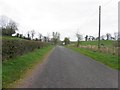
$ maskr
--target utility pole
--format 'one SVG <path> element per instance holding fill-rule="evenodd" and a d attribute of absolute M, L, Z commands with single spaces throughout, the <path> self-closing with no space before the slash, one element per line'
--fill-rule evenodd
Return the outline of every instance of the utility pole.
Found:
<path fill-rule="evenodd" d="M 100 37 L 101 25 L 101 6 L 99 6 L 99 30 L 98 43 L 98 50 L 100 50 Z"/>

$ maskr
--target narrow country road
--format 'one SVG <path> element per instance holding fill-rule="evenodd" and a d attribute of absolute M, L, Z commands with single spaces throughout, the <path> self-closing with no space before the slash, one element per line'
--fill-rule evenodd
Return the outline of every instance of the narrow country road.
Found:
<path fill-rule="evenodd" d="M 118 86 L 118 74 L 117 70 L 114 70 L 88 57 L 61 46 L 56 46 L 56 47 L 52 52 L 45 62 L 41 65 L 37 67 L 38 68 L 34 70 L 33 74 L 28 77 L 23 84 L 18 86 L 18 87 L 31 88 L 117 88 Z"/>

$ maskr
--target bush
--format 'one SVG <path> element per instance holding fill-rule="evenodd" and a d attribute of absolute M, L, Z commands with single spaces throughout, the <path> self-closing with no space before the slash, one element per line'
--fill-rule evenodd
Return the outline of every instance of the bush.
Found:
<path fill-rule="evenodd" d="M 17 56 L 25 54 L 25 53 L 33 51 L 34 49 L 38 49 L 43 47 L 49 44 L 43 42 L 37 41 L 23 40 L 9 40 L 3 39 L 2 42 L 2 60 L 5 60 L 16 57 Z"/>

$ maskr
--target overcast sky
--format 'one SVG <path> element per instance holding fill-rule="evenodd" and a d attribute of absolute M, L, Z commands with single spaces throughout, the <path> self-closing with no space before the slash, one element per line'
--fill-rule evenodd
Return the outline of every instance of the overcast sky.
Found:
<path fill-rule="evenodd" d="M 10 18 L 19 23 L 19 33 L 21 33 L 25 35 L 28 31 L 30 31 L 34 29 L 35 31 L 44 34 L 42 35 L 47 35 L 47 33 L 51 33 L 50 34 L 54 31 L 56 31 L 60 32 L 61 36 L 61 40 L 63 40 L 64 37 L 68 37 L 72 40 L 76 40 L 76 38 L 75 34 L 78 30 L 83 36 L 88 35 L 92 35 L 97 36 L 98 34 L 98 25 L 99 5 L 103 6 L 102 7 L 102 22 L 101 33 L 103 34 L 110 33 L 114 34 L 113 33 L 118 31 L 118 1 L 120 0 L 0 0 L 0 15 L 5 15 Z M 36 34 L 36 38 L 38 36 L 37 32 Z"/>

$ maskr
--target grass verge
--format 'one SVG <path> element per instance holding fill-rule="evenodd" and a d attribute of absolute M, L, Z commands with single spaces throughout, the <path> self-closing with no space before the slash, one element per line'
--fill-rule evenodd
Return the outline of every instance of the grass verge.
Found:
<path fill-rule="evenodd" d="M 6 88 L 7 88 L 11 85 L 10 84 L 21 78 L 22 75 L 30 68 L 35 64 L 41 61 L 44 57 L 53 47 L 54 46 L 50 46 L 46 47 L 43 48 L 39 49 L 38 49 L 32 52 L 30 52 L 24 55 L 20 56 L 17 57 L 17 58 L 6 61 L 5 60 L 2 64 L 2 84 L 3 86 L 1 87 Z"/>
<path fill-rule="evenodd" d="M 119 61 L 118 56 L 116 56 L 108 54 L 104 54 L 99 52 L 95 52 L 87 49 L 74 47 L 66 47 L 69 48 L 80 53 L 81 53 L 94 59 L 97 61 L 101 62 L 106 65 L 114 69 L 120 70 L 118 61 L 118 59 Z"/>

